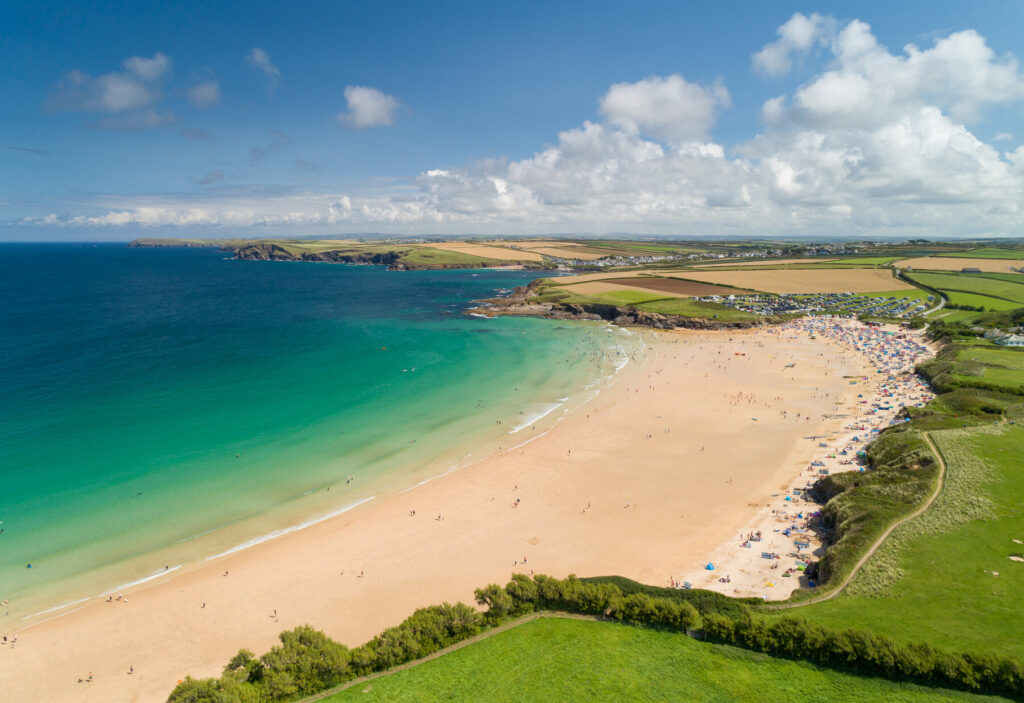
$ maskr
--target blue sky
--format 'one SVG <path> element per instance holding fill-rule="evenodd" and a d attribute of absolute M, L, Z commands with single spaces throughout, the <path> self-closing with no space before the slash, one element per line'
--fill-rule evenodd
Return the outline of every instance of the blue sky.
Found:
<path fill-rule="evenodd" d="M 398 3 L 394 2 L 106 3 L 6 3 L 0 13 L 5 38 L 0 44 L 0 239 L 129 239 L 137 236 L 318 235 L 350 232 L 453 233 L 630 232 L 681 235 L 1024 235 L 1023 77 L 1017 63 L 1024 6 L 1019 3 L 831 3 L 825 8 L 789 3 Z"/>

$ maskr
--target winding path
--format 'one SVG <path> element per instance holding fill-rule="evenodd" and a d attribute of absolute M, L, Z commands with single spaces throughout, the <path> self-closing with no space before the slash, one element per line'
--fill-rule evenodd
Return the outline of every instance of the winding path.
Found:
<path fill-rule="evenodd" d="M 925 502 L 913 512 L 894 522 L 887 528 L 861 557 L 840 584 L 826 593 L 799 602 L 781 605 L 769 606 L 765 609 L 780 610 L 801 607 L 830 600 L 841 594 L 863 566 L 876 552 L 895 529 L 920 515 L 929 508 L 942 491 L 947 467 L 944 459 L 941 453 L 934 443 L 930 431 L 921 433 L 930 450 L 936 458 L 939 470 L 935 489 Z"/>

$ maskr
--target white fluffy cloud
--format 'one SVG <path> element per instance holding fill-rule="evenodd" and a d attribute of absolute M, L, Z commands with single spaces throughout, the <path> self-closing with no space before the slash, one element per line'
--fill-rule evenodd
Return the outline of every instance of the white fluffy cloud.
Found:
<path fill-rule="evenodd" d="M 267 89 L 268 93 L 272 93 L 279 81 L 281 76 L 281 71 L 270 59 L 269 54 L 264 50 L 257 47 L 253 47 L 244 59 L 246 63 L 262 73 L 265 77 L 267 82 Z"/>
<path fill-rule="evenodd" d="M 913 235 L 1024 234 L 1024 146 L 1005 152 L 975 136 L 968 125 L 998 105 L 1024 99 L 1024 82 L 1014 56 L 998 56 L 974 30 L 952 33 L 924 49 L 909 44 L 896 54 L 879 44 L 867 25 L 855 20 L 842 26 L 830 17 L 796 15 L 778 30 L 778 39 L 753 56 L 755 68 L 773 76 L 790 69 L 798 54 L 825 65 L 789 95 L 774 97 L 761 108 L 767 125 L 763 132 L 730 150 L 710 136 L 718 113 L 729 105 L 728 91 L 722 85 L 701 86 L 675 74 L 612 85 L 598 105 L 602 118 L 559 133 L 554 143 L 521 160 L 485 159 L 463 167 L 430 169 L 394 188 L 370 192 L 314 192 L 277 195 L 208 193 L 198 203 L 184 196 L 111 200 L 92 213 L 38 218 L 42 224 L 161 226 L 181 225 L 323 227 L 324 231 L 463 232 L 628 231 L 684 235 L 710 234 Z M 354 128 L 391 123 L 398 101 L 374 89 L 351 86 L 345 91 L 349 109 L 340 118 Z"/>
<path fill-rule="evenodd" d="M 68 72 L 64 75 L 47 101 L 47 107 L 54 111 L 102 112 L 113 113 L 149 106 L 160 98 L 159 81 L 171 71 L 172 59 L 158 51 L 152 58 L 136 57 L 125 59 L 122 63 L 123 70 L 111 72 L 94 77 L 87 73 L 76 69 Z"/>
<path fill-rule="evenodd" d="M 660 139 L 672 141 L 704 140 L 715 122 L 718 108 L 730 106 L 730 97 L 726 88 L 718 82 L 708 88 L 687 81 L 678 74 L 665 77 L 653 76 L 634 83 L 613 84 L 600 103 L 600 112 L 613 124 L 631 132 L 639 132 Z"/>
<path fill-rule="evenodd" d="M 394 97 L 372 87 L 348 85 L 343 92 L 347 103 L 347 111 L 338 114 L 338 120 L 341 124 L 357 129 L 379 126 L 392 125 L 399 103 Z"/>
<path fill-rule="evenodd" d="M 814 13 L 808 16 L 798 12 L 776 30 L 780 39 L 766 45 L 751 58 L 755 69 L 769 76 L 776 77 L 783 75 L 791 70 L 793 54 L 806 53 L 829 36 L 834 31 L 835 19 Z"/>
<path fill-rule="evenodd" d="M 198 108 L 203 108 L 212 106 L 217 104 L 220 99 L 220 87 L 218 81 L 214 80 L 207 80 L 194 85 L 188 90 L 188 98 L 192 105 Z"/>

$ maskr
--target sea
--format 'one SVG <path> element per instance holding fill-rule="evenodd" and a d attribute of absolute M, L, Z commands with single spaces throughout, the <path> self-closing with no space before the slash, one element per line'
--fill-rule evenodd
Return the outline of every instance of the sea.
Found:
<path fill-rule="evenodd" d="M 95 598 L 230 554 L 405 490 L 537 437 L 573 406 L 600 391 L 636 350 L 637 336 L 605 324 L 506 317 L 492 319 L 465 314 L 473 299 L 492 297 L 541 274 L 508 270 L 387 271 L 384 267 L 292 262 L 241 261 L 213 248 L 131 248 L 122 244 L 0 244 L 0 594 L 2 627 L 59 616 Z"/>

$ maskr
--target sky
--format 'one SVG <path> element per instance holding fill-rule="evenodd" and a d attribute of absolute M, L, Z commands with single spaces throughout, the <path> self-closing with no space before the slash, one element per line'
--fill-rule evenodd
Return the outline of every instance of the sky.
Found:
<path fill-rule="evenodd" d="M 0 241 L 127 240 L 137 237 L 324 236 L 349 233 L 483 235 L 631 233 L 680 237 L 1024 237 L 1024 77 L 1018 57 L 1024 50 L 1024 2 L 834 2 L 820 6 L 783 2 L 384 2 L 254 2 L 10 2 L 0 8 Z"/>

